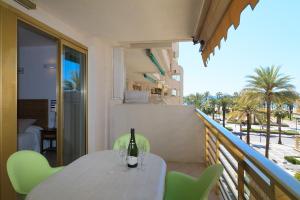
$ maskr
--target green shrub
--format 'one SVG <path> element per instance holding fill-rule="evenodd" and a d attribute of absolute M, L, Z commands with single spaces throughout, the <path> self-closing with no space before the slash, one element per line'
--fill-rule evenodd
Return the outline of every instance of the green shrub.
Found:
<path fill-rule="evenodd" d="M 294 156 L 285 156 L 284 158 L 289 162 L 293 164 L 300 165 L 300 160 L 296 159 L 299 158 L 300 158 L 300 157 Z"/>
<path fill-rule="evenodd" d="M 233 131 L 233 128 L 229 127 L 225 127 L 227 130 L 232 131 Z"/>
<path fill-rule="evenodd" d="M 297 172 L 294 176 L 299 182 L 300 180 L 300 172 Z"/>

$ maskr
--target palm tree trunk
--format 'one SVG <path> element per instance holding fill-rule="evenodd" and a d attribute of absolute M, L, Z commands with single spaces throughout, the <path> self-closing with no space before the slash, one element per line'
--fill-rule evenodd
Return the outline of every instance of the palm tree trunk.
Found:
<path fill-rule="evenodd" d="M 215 118 L 215 112 L 213 110 L 212 117 L 214 121 Z"/>
<path fill-rule="evenodd" d="M 242 123 L 240 123 L 240 138 L 242 141 Z"/>
<path fill-rule="evenodd" d="M 279 136 L 278 144 L 282 144 L 281 135 L 281 126 L 282 128 L 281 118 L 279 118 L 278 128 Z"/>
<path fill-rule="evenodd" d="M 225 121 L 226 109 L 222 109 L 223 113 L 223 127 L 225 127 Z"/>
<path fill-rule="evenodd" d="M 293 107 L 291 106 L 289 106 L 289 119 L 292 120 Z"/>
<path fill-rule="evenodd" d="M 270 130 L 271 114 L 271 101 L 269 100 L 267 100 L 267 123 L 266 138 L 266 142 L 265 157 L 268 158 L 269 158 L 269 153 L 270 137 Z"/>
<path fill-rule="evenodd" d="M 248 146 L 250 143 L 250 128 L 251 130 L 250 124 L 250 119 L 251 121 L 250 116 L 250 115 L 251 114 L 247 113 L 247 142 Z"/>

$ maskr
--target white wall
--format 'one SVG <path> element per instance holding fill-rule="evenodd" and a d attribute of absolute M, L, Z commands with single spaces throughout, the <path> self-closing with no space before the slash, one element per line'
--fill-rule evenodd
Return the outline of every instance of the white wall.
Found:
<path fill-rule="evenodd" d="M 111 148 L 116 138 L 122 134 L 129 132 L 130 128 L 135 128 L 137 133 L 141 133 L 149 139 L 151 146 L 151 152 L 161 156 L 163 158 L 168 161 L 187 162 L 204 162 L 204 125 L 196 115 L 194 107 L 189 106 L 138 104 L 122 104 L 120 105 L 113 105 L 111 111 L 110 138 L 109 144 Z"/>
<path fill-rule="evenodd" d="M 46 24 L 56 30 L 79 42 L 88 47 L 88 74 L 89 78 L 88 85 L 88 100 L 89 104 L 88 113 L 88 151 L 91 152 L 98 150 L 102 150 L 107 147 L 108 127 L 108 116 L 109 104 L 112 97 L 112 83 L 111 85 L 112 77 L 112 50 L 113 46 L 111 41 L 105 41 L 100 39 L 96 39 L 69 25 L 60 19 L 44 10 L 39 7 L 35 10 L 28 10 L 11 0 L 3 0 L 3 1 L 27 14 L 32 17 Z"/>
<path fill-rule="evenodd" d="M 50 100 L 56 100 L 56 69 L 51 69 L 43 67 L 46 64 L 56 64 L 57 52 L 58 50 L 56 46 L 34 46 L 30 47 L 21 47 L 19 50 L 19 66 L 17 67 L 21 67 L 25 70 L 23 74 L 18 74 L 18 99 L 48 99 L 49 105 L 48 109 L 49 113 L 48 120 L 48 126 L 53 127 L 55 123 L 54 120 L 54 113 L 50 111 Z"/>
<path fill-rule="evenodd" d="M 95 40 L 91 46 L 89 46 L 89 53 L 88 60 L 89 58 L 88 83 L 88 122 L 89 136 L 88 134 L 89 152 L 106 149 L 108 145 L 107 143 L 108 131 L 108 116 L 109 106 L 112 95 L 112 47 L 100 41 Z"/>

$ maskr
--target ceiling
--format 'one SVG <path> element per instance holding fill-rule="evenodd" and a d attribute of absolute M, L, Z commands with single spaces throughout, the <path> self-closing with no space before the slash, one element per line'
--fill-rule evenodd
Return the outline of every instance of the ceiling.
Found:
<path fill-rule="evenodd" d="M 150 59 L 146 54 L 145 50 L 143 49 L 125 49 L 124 55 L 125 61 L 126 71 L 130 73 L 137 73 L 142 75 L 144 73 L 154 73 L 158 72 L 157 68 L 155 66 L 151 61 Z"/>
<path fill-rule="evenodd" d="M 145 81 L 143 74 L 146 73 L 152 74 L 153 73 L 157 73 L 159 72 L 155 65 L 151 62 L 150 58 L 147 56 L 146 51 L 145 49 L 125 49 L 125 53 L 124 54 L 126 70 L 127 78 L 131 80 L 140 81 Z"/>
<path fill-rule="evenodd" d="M 129 43 L 133 42 L 156 41 L 170 41 L 190 39 L 193 34 L 199 14 L 201 4 L 204 0 L 152 0 L 150 1 L 142 0 L 59 0 L 32 0 L 37 4 L 37 8 L 41 8 L 75 28 L 92 36 L 105 38 L 113 41 Z"/>

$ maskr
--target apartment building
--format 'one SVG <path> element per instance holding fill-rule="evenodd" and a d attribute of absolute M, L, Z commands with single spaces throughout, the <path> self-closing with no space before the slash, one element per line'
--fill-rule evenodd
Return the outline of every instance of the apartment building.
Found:
<path fill-rule="evenodd" d="M 179 48 L 179 44 L 171 42 L 164 47 L 148 49 L 138 48 L 125 49 L 125 60 L 126 80 L 125 103 L 147 103 L 160 104 L 179 105 L 183 103 L 183 68 L 178 65 Z"/>

